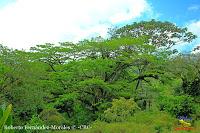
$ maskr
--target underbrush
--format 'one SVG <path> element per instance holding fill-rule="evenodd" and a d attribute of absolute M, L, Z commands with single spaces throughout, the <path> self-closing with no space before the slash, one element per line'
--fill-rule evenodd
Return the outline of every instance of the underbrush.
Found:
<path fill-rule="evenodd" d="M 176 128 L 180 127 L 179 122 L 178 124 L 178 119 L 172 117 L 172 116 L 165 112 L 155 112 L 147 111 L 149 112 L 144 111 L 142 112 L 137 112 L 134 116 L 129 118 L 127 122 L 108 123 L 100 121 L 97 121 L 92 124 L 90 129 L 79 130 L 69 131 L 62 131 L 62 132 L 63 133 L 71 132 L 69 133 L 189 133 L 187 132 L 195 133 L 199 133 L 200 131 L 200 121 L 195 121 L 195 122 L 192 126 L 193 129 L 190 131 L 180 130 L 176 130 Z M 57 133 L 61 133 L 61 132 L 57 132 Z"/>

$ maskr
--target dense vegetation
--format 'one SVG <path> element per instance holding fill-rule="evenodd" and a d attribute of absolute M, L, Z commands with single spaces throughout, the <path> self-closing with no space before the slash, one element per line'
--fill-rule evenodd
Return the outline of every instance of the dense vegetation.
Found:
<path fill-rule="evenodd" d="M 4 109 L 9 103 L 13 105 L 12 117 L 13 126 L 28 125 L 34 126 L 39 125 L 63 125 L 74 126 L 89 125 L 93 128 L 73 131 L 71 132 L 88 132 L 105 133 L 118 132 L 123 133 L 130 132 L 134 132 L 138 133 L 143 132 L 152 133 L 169 132 L 174 131 L 174 128 L 182 126 L 179 122 L 177 118 L 184 116 L 192 119 L 190 122 L 197 133 L 200 125 L 200 54 L 186 54 L 178 53 L 177 50 L 172 49 L 173 46 L 183 43 L 189 43 L 197 37 L 185 28 L 181 28 L 169 22 L 163 22 L 152 20 L 132 24 L 119 28 L 110 29 L 108 39 L 99 37 L 88 40 L 84 40 L 77 43 L 63 42 L 56 45 L 47 43 L 33 47 L 28 51 L 10 49 L 2 45 L 0 47 L 0 104 Z M 44 130 L 15 130 L 15 132 L 49 132 Z"/>

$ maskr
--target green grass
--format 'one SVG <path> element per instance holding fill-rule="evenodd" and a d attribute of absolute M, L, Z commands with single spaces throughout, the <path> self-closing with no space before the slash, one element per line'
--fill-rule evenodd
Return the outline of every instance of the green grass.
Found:
<path fill-rule="evenodd" d="M 175 128 L 180 127 L 180 125 L 178 125 L 178 121 L 177 119 L 172 117 L 168 114 L 164 112 L 152 112 L 148 111 L 150 112 L 139 112 L 134 115 L 136 116 L 131 117 L 127 122 L 115 123 L 108 123 L 97 121 L 96 122 L 92 124 L 92 128 L 90 129 L 79 130 L 69 131 L 53 131 L 56 133 L 200 133 L 200 121 L 196 121 L 194 125 L 192 126 L 196 129 L 195 130 L 189 131 L 175 131 Z"/>

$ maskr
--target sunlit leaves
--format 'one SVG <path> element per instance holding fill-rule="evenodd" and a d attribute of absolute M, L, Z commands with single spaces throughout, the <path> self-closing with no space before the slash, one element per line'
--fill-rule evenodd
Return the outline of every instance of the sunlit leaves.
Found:
<path fill-rule="evenodd" d="M 149 36 L 149 43 L 156 46 L 157 48 L 161 48 L 161 47 L 169 49 L 170 48 L 175 45 L 179 44 L 181 42 L 190 42 L 197 37 L 198 36 L 196 36 L 190 32 L 188 32 L 186 28 L 181 28 L 172 23 L 168 22 L 164 22 L 153 20 L 149 21 L 143 21 L 136 23 L 135 21 L 133 24 L 124 26 L 124 27 L 119 28 L 111 30 L 111 32 L 110 33 L 112 38 L 127 37 L 131 37 L 136 38 L 142 36 Z"/>

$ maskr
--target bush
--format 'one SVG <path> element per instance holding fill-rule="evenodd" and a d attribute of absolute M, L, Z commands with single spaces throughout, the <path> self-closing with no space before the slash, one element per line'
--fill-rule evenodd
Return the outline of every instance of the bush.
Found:
<path fill-rule="evenodd" d="M 198 103 L 196 103 L 195 106 L 195 112 L 196 110 L 195 114 L 192 115 L 194 121 L 195 120 L 200 120 L 200 104 Z"/>
<path fill-rule="evenodd" d="M 31 119 L 26 125 L 27 126 L 40 126 L 44 125 L 44 122 L 37 116 L 33 115 Z M 24 128 L 23 132 L 26 133 L 46 133 L 49 131 L 43 130 L 25 130 Z"/>
<path fill-rule="evenodd" d="M 43 122 L 47 125 L 59 125 L 59 126 L 61 125 L 68 124 L 68 122 L 59 112 L 58 113 L 56 109 L 46 109 L 42 111 L 39 116 L 42 121 L 45 121 Z"/>
<path fill-rule="evenodd" d="M 127 101 L 125 98 L 121 98 L 119 99 L 114 99 L 112 103 L 112 107 L 107 109 L 108 110 L 104 111 L 103 118 L 106 122 L 121 122 L 127 120 L 128 117 L 132 116 L 135 112 L 135 111 L 139 109 L 139 108 L 136 103 L 135 103 L 133 99 L 128 99 Z"/>
<path fill-rule="evenodd" d="M 96 120 L 93 118 L 97 118 L 94 116 L 96 115 L 92 113 L 85 108 L 79 103 L 76 103 L 73 108 L 74 112 L 72 117 L 70 119 L 71 124 L 79 126 L 82 125 L 86 125 L 90 123 L 91 121 Z"/>
<path fill-rule="evenodd" d="M 135 113 L 134 116 L 129 118 L 129 122 L 133 122 L 138 124 L 151 125 L 152 130 L 155 130 L 155 132 L 162 132 L 163 130 L 166 131 L 171 131 L 176 124 L 177 120 L 177 119 L 172 117 L 169 113 L 165 112 L 157 111 L 142 111 Z"/>
<path fill-rule="evenodd" d="M 193 104 L 193 99 L 192 97 L 183 95 L 184 96 L 164 96 L 159 98 L 159 108 L 161 111 L 164 110 L 177 117 L 182 116 L 191 116 L 194 112 L 195 114 L 194 102 Z"/>
<path fill-rule="evenodd" d="M 70 131 L 70 133 L 159 133 L 176 133 L 176 131 L 174 132 L 174 127 L 176 127 L 177 119 L 172 117 L 169 113 L 165 112 L 157 111 L 139 111 L 134 114 L 135 115 L 128 118 L 127 122 L 124 122 L 108 123 L 97 120 L 93 123 L 91 125 L 92 128 L 83 130 L 80 130 Z M 198 122 L 196 127 L 199 125 Z"/>

